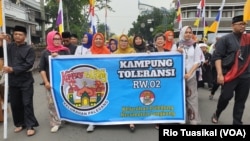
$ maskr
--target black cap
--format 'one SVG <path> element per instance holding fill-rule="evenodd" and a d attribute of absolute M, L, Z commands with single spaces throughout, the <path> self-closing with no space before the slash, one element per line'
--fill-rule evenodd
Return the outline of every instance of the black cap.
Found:
<path fill-rule="evenodd" d="M 63 32 L 62 33 L 62 38 L 70 38 L 71 37 L 71 33 L 67 31 Z"/>
<path fill-rule="evenodd" d="M 232 18 L 232 24 L 234 24 L 234 23 L 243 21 L 243 15 L 238 15 L 240 16 L 236 16 Z"/>
<path fill-rule="evenodd" d="M 15 26 L 14 28 L 14 32 L 17 31 L 22 32 L 26 34 L 27 34 L 26 28 L 22 26 Z"/>

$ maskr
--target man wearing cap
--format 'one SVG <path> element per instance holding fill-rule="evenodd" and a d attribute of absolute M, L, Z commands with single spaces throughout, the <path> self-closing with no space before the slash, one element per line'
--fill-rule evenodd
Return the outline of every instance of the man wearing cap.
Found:
<path fill-rule="evenodd" d="M 244 62 L 244 60 L 248 60 L 249 54 L 244 53 L 241 49 L 240 54 L 239 54 L 238 50 L 242 48 L 241 43 L 248 35 L 244 33 L 247 25 L 243 20 L 243 15 L 239 15 L 241 16 L 236 16 L 232 18 L 232 30 L 233 32 L 226 35 L 220 38 L 215 45 L 216 49 L 214 53 L 213 58 L 215 61 L 215 65 L 217 72 L 217 82 L 222 85 L 221 92 L 217 105 L 217 108 L 211 119 L 212 123 L 217 123 L 220 116 L 222 112 L 227 106 L 229 102 L 232 98 L 234 96 L 233 120 L 232 125 L 243 125 L 242 118 L 245 107 L 245 103 L 248 97 L 250 84 L 250 66 L 248 62 L 243 65 L 246 67 L 238 68 L 242 70 L 242 72 L 229 77 L 234 79 L 227 79 L 228 74 L 230 74 L 231 70 L 235 68 L 235 61 L 240 61 Z M 228 57 L 227 56 L 231 57 L 228 59 L 224 59 Z M 232 62 L 230 58 L 234 58 Z M 230 63 L 224 63 L 228 61 Z"/>
<path fill-rule="evenodd" d="M 212 79 L 211 64 L 211 60 L 212 56 L 208 51 L 208 45 L 205 43 L 200 43 L 199 46 L 201 49 L 204 55 L 205 59 L 205 60 L 202 64 L 201 66 L 202 70 L 202 81 L 197 82 L 200 84 L 198 86 L 204 87 L 204 85 L 205 81 L 208 85 L 209 89 L 213 88 L 212 87 Z"/>
<path fill-rule="evenodd" d="M 76 47 L 78 46 L 76 46 L 72 44 L 71 45 L 70 39 L 71 41 L 71 33 L 67 31 L 63 32 L 62 33 L 62 39 L 63 45 L 68 48 L 69 48 L 71 56 L 72 55 L 76 54 L 75 53 Z"/>
<path fill-rule="evenodd" d="M 31 70 L 33 66 L 35 59 L 35 52 L 25 41 L 26 36 L 27 32 L 25 27 L 19 26 L 15 26 L 14 29 L 13 36 L 14 42 L 9 43 L 7 46 L 8 66 L 4 66 L 3 69 L 4 72 L 9 74 L 9 85 L 10 103 L 13 117 L 14 125 L 17 127 L 13 130 L 16 134 L 26 128 L 27 130 L 26 132 L 27 136 L 31 136 L 35 134 L 34 127 L 40 126 L 34 114 L 33 103 L 33 96 L 34 92 L 33 85 L 34 81 L 33 76 Z M 0 40 L 6 39 L 6 35 L 2 34 L 0 36 Z"/>

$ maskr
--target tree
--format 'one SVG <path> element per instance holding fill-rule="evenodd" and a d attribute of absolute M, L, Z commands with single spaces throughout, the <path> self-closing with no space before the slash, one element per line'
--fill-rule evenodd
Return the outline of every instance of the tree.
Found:
<path fill-rule="evenodd" d="M 88 19 L 89 15 L 89 0 L 63 0 L 63 5 L 64 25 L 64 30 L 69 32 L 77 34 L 80 38 L 84 32 L 88 32 L 89 30 L 89 23 Z M 51 27 L 49 27 L 47 31 L 58 28 L 56 26 L 56 20 L 58 13 L 58 0 L 46 0 L 47 5 L 45 7 L 45 12 L 46 12 L 50 15 L 51 23 Z M 95 8 L 100 10 L 101 9 L 105 8 L 106 2 L 103 2 L 103 0 L 96 0 L 96 6 Z M 109 6 L 107 6 L 109 10 L 112 10 L 113 9 Z M 111 0 L 107 0 L 107 3 L 111 2 L 109 1 Z"/>
<path fill-rule="evenodd" d="M 144 38 L 144 39 L 148 41 L 152 41 L 154 37 L 157 33 L 163 33 L 167 30 L 173 30 L 173 24 L 175 17 L 175 13 L 176 13 L 174 9 L 170 9 L 169 11 L 156 8 L 154 8 L 152 12 L 144 12 L 149 14 L 142 15 L 138 15 L 137 20 L 137 21 L 132 23 L 133 26 L 134 27 L 129 30 L 128 35 L 141 34 Z"/>

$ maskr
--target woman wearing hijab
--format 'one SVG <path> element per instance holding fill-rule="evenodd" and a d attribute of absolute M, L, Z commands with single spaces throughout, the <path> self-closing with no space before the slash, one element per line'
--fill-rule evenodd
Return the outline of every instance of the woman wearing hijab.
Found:
<path fill-rule="evenodd" d="M 172 31 L 167 31 L 165 32 L 166 42 L 164 48 L 165 50 L 170 51 L 171 50 L 174 43 L 174 32 Z"/>
<path fill-rule="evenodd" d="M 97 33 L 93 36 L 92 43 L 92 47 L 91 45 L 90 50 L 91 54 L 109 54 L 111 53 L 109 49 L 108 49 L 106 45 L 105 47 L 105 39 L 102 33 Z M 92 124 L 90 124 L 87 129 L 87 132 L 90 132 L 94 131 L 95 126 Z"/>
<path fill-rule="evenodd" d="M 109 41 L 109 43 L 108 48 L 109 48 L 111 53 L 115 52 L 116 51 L 118 47 L 117 48 L 118 44 L 118 43 L 116 39 L 111 38 Z"/>
<path fill-rule="evenodd" d="M 92 41 L 92 45 L 90 49 L 92 55 L 93 54 L 109 54 L 111 53 L 107 46 L 105 46 L 105 39 L 102 33 L 96 33 L 93 37 Z"/>
<path fill-rule="evenodd" d="M 144 53 L 148 51 L 147 47 L 146 46 L 145 42 L 142 36 L 140 35 L 135 35 L 133 39 L 133 46 L 137 54 L 138 53 Z"/>
<path fill-rule="evenodd" d="M 200 48 L 194 46 L 196 41 L 192 39 L 193 32 L 191 27 L 189 26 L 185 26 L 181 29 L 179 37 L 179 47 L 173 46 L 172 50 L 176 50 L 184 54 L 185 60 L 185 73 L 184 77 L 186 81 L 186 102 L 187 122 L 188 124 L 195 125 L 199 124 L 201 121 L 198 106 L 199 108 L 198 101 L 198 93 L 197 88 L 196 71 L 199 66 L 200 66 L 204 58 L 203 54 Z"/>
<path fill-rule="evenodd" d="M 119 37 L 118 43 L 118 47 L 117 51 L 114 52 L 114 54 L 126 54 L 135 53 L 137 52 L 133 49 L 135 48 L 130 47 L 129 43 L 129 39 L 127 35 L 123 34 Z M 130 131 L 133 132 L 134 132 L 135 128 L 135 125 L 134 124 L 130 124 L 129 127 L 130 127 Z"/>
<path fill-rule="evenodd" d="M 114 54 L 125 54 L 136 53 L 135 49 L 130 46 L 129 43 L 129 39 L 127 35 L 123 34 L 122 34 L 119 39 L 118 42 L 118 47 L 117 51 L 114 52 Z"/>
<path fill-rule="evenodd" d="M 50 118 L 50 125 L 52 126 L 51 131 L 52 133 L 57 132 L 60 126 L 61 126 L 61 122 L 58 117 L 53 100 L 53 98 L 51 92 L 51 87 L 49 73 L 49 56 L 55 57 L 59 55 L 70 55 L 69 49 L 63 46 L 62 45 L 62 39 L 60 35 L 57 31 L 52 31 L 48 33 L 47 38 L 47 48 L 43 51 L 40 59 L 39 70 L 40 73 L 46 89 L 46 93 L 48 102 L 48 106 Z"/>
<path fill-rule="evenodd" d="M 92 43 L 92 41 L 93 35 L 89 33 L 84 33 L 83 35 L 82 42 L 82 46 L 77 46 L 75 53 L 75 55 L 81 55 L 88 54 L 90 53 L 89 48 L 91 47 Z"/>

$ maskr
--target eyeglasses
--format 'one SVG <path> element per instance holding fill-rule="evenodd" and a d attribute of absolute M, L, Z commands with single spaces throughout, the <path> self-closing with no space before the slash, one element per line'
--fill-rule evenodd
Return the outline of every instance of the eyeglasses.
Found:
<path fill-rule="evenodd" d="M 60 38 L 53 38 L 54 41 L 59 41 L 63 39 Z"/>
<path fill-rule="evenodd" d="M 128 40 L 119 40 L 122 42 L 128 42 Z"/>
<path fill-rule="evenodd" d="M 234 25 L 247 26 L 247 23 L 243 23 L 245 22 L 241 23 L 235 23 Z"/>

